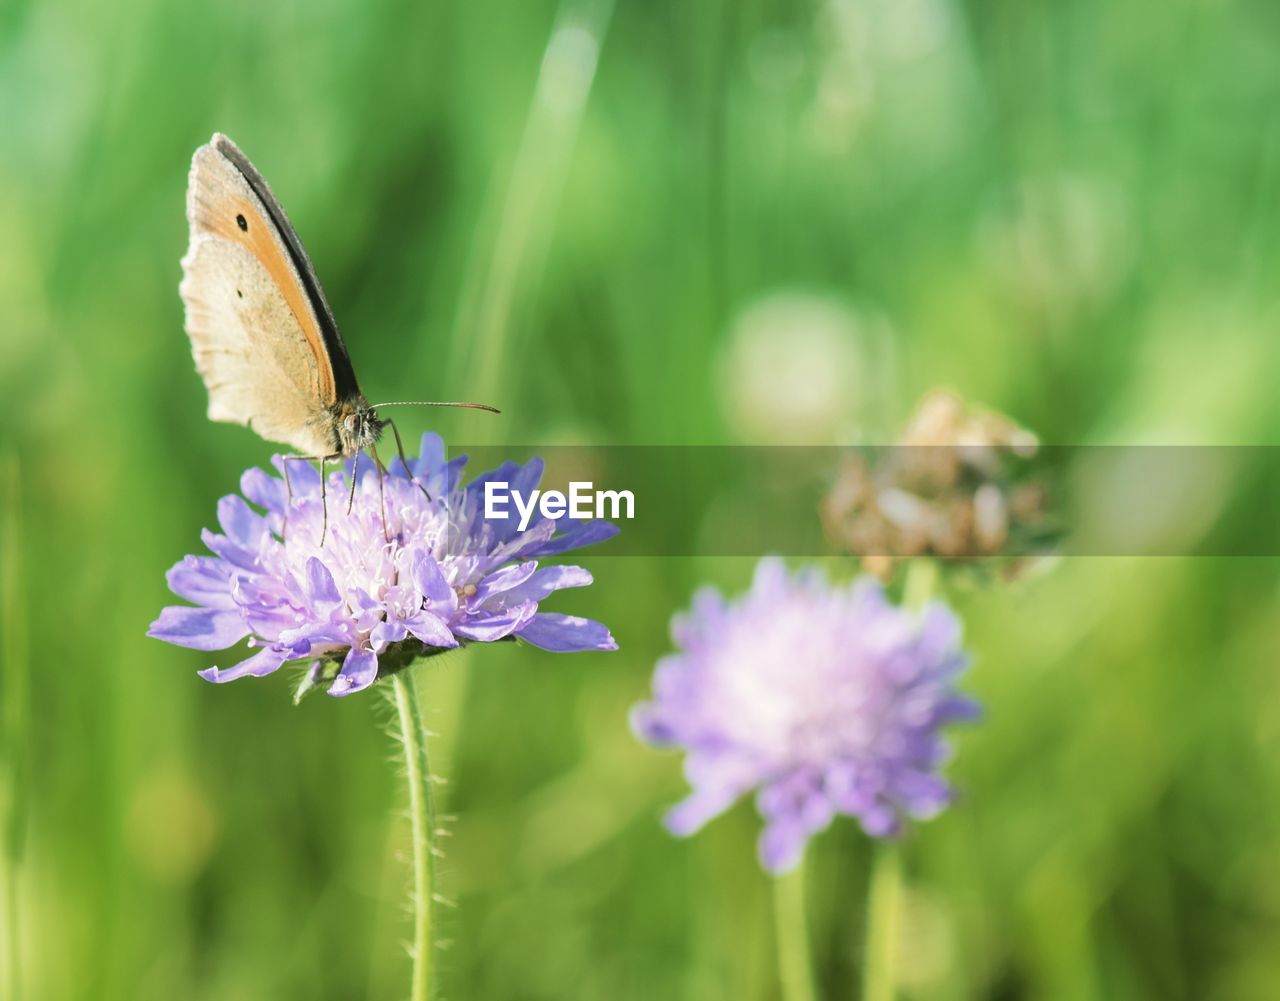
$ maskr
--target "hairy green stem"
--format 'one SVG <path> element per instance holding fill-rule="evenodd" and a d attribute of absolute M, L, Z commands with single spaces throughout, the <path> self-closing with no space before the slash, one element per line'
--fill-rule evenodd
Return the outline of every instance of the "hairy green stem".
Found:
<path fill-rule="evenodd" d="M 803 859 L 795 871 L 774 877 L 774 914 L 779 974 L 781 982 L 783 1001 L 814 1001 L 815 996 L 810 959 L 810 949 L 805 890 L 805 869 Z"/>
<path fill-rule="evenodd" d="M 410 1001 L 429 1001 L 434 997 L 433 934 L 435 871 L 435 820 L 426 742 L 427 732 L 423 724 L 415 673 L 411 670 L 402 670 L 391 677 L 400 726 L 409 788 L 413 849 L 413 892 L 414 930 L 412 950 L 413 964 Z"/>

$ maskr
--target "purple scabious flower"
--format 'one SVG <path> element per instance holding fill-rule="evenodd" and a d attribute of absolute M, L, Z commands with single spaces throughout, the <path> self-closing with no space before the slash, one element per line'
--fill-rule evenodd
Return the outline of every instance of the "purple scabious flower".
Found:
<path fill-rule="evenodd" d="M 328 477 L 326 531 L 319 475 L 308 463 L 289 463 L 292 500 L 285 529 L 286 483 L 256 467 L 243 474 L 240 494 L 225 496 L 217 505 L 222 534 L 204 530 L 202 540 L 214 556 L 187 556 L 166 575 L 172 592 L 195 605 L 165 607 L 147 635 L 196 650 L 223 650 L 247 638 L 257 652 L 231 667 L 206 669 L 201 676 L 215 682 L 270 674 L 290 660 L 311 660 L 310 684 L 329 682 L 329 695 L 345 695 L 368 687 L 378 677 L 419 656 L 466 644 L 517 638 L 551 652 L 617 649 L 612 636 L 603 624 L 575 616 L 539 611 L 539 603 L 556 590 L 590 584 L 592 576 L 579 566 L 539 567 L 538 560 L 607 539 L 618 529 L 607 521 L 550 520 L 539 515 L 521 532 L 516 518 L 484 519 L 484 483 L 494 479 L 526 495 L 540 480 L 543 462 L 508 463 L 461 486 L 465 455 L 446 463 L 442 439 L 431 433 L 423 436 L 420 457 L 405 465 L 397 458 L 381 481 L 371 462 L 362 462 L 351 510 L 346 512 L 352 467 Z"/>
<path fill-rule="evenodd" d="M 653 701 L 635 707 L 631 722 L 638 736 L 656 746 L 683 748 L 692 794 L 668 813 L 665 823 L 675 835 L 690 835 L 753 789 L 766 824 L 758 846 L 763 866 L 774 874 L 796 866 L 810 836 L 826 827 L 837 813 L 856 816 L 869 836 L 884 837 L 899 833 L 904 818 L 926 819 L 943 810 L 952 792 L 938 772 L 949 753 L 937 730 L 942 724 L 976 715 L 977 707 L 953 688 L 968 659 L 959 647 L 960 621 L 939 601 L 915 615 L 891 603 L 875 580 L 864 578 L 846 586 L 833 586 L 814 568 L 790 576 L 780 559 L 761 560 L 749 593 L 730 603 L 711 587 L 697 593 L 691 611 L 672 620 L 673 639 L 681 651 L 658 662 L 653 681 Z"/>

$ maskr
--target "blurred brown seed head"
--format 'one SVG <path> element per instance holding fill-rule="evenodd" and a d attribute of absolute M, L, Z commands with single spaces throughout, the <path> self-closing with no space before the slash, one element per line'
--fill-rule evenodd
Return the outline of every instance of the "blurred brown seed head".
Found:
<path fill-rule="evenodd" d="M 1037 453 L 1037 437 L 1002 414 L 970 407 L 954 393 L 938 389 L 926 395 L 910 418 L 897 445 L 875 456 L 853 451 L 844 456 L 836 481 L 823 501 L 822 514 L 827 536 L 839 547 L 862 558 L 866 570 L 887 578 L 897 558 L 929 555 L 954 559 L 974 559 L 1023 555 L 1008 551 L 1011 537 L 1033 534 L 1048 516 L 1048 497 L 1043 485 L 1031 480 L 1025 461 Z"/>

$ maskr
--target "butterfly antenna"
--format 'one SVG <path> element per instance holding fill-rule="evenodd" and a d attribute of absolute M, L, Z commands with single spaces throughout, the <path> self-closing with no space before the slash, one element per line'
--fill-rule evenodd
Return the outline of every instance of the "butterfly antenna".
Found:
<path fill-rule="evenodd" d="M 392 429 L 400 460 L 405 470 L 406 475 L 410 477 L 411 482 L 418 486 L 428 502 L 432 500 L 429 490 L 420 482 L 410 466 L 404 450 L 403 443 L 397 426 L 393 420 L 388 418 L 386 422 Z"/>
<path fill-rule="evenodd" d="M 375 410 L 384 407 L 409 405 L 463 408 L 481 410 L 500 415 L 501 411 L 489 405 L 471 402 L 410 401 L 393 401 L 372 405 Z"/>

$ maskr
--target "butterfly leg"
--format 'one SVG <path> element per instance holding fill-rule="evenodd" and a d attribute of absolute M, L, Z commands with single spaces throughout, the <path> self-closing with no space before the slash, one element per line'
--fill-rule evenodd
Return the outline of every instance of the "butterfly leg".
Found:
<path fill-rule="evenodd" d="M 403 447 L 402 440 L 394 420 L 387 418 L 386 423 L 390 425 L 392 429 L 400 459 L 405 468 L 406 473 L 415 484 L 423 493 L 428 501 L 431 501 L 431 495 L 427 488 L 417 481 L 410 467 Z"/>
<path fill-rule="evenodd" d="M 379 495 L 383 527 L 384 540 L 390 544 L 391 540 L 387 525 L 384 486 L 384 477 L 386 470 L 376 450 L 376 446 L 371 445 L 370 450 L 378 473 Z"/>
<path fill-rule="evenodd" d="M 322 508 L 322 532 L 319 547 L 323 547 L 327 532 L 327 510 L 325 464 L 341 457 L 336 453 L 331 455 L 320 456 L 287 455 L 282 457 L 281 465 L 286 487 L 286 503 L 281 534 L 282 541 L 286 539 L 288 519 L 292 504 L 292 491 L 288 471 L 288 462 L 293 461 L 304 461 L 309 462 L 316 461 L 320 462 L 320 477 Z"/>
<path fill-rule="evenodd" d="M 327 533 L 327 502 L 326 479 L 325 468 L 326 460 L 322 457 L 320 460 L 320 477 L 322 508 L 322 530 L 319 548 L 323 548 Z"/>

